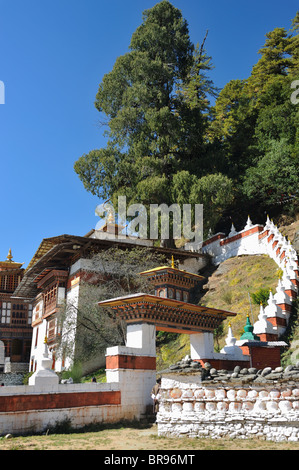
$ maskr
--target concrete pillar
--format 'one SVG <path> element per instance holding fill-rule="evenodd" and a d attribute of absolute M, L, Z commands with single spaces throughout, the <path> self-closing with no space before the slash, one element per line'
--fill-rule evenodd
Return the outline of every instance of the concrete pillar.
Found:
<path fill-rule="evenodd" d="M 142 354 L 147 353 L 146 354 L 156 356 L 156 329 L 155 325 L 151 324 L 143 323 L 138 323 L 136 324 L 127 324 L 127 336 L 126 345 L 127 347 L 138 348 L 142 349 Z"/>
<path fill-rule="evenodd" d="M 191 359 L 195 360 L 202 359 L 213 358 L 214 354 L 214 349 L 213 332 L 209 333 L 199 333 L 190 335 L 190 351 Z"/>
<path fill-rule="evenodd" d="M 127 335 L 126 346 L 117 346 L 106 349 L 106 373 L 107 383 L 115 382 L 119 383 L 121 394 L 121 403 L 123 407 L 127 407 L 127 415 L 132 419 L 139 419 L 145 414 L 153 409 L 153 401 L 151 397 L 151 391 L 156 382 L 156 329 L 155 325 L 141 322 L 127 325 Z"/>

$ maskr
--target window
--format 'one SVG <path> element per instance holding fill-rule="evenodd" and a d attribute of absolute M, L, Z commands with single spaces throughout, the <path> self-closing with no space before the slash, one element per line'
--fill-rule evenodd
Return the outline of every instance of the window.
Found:
<path fill-rule="evenodd" d="M 37 321 L 41 316 L 41 310 L 43 309 L 40 309 L 40 305 L 37 305 L 34 310 L 33 308 L 31 312 L 31 316 L 34 312 L 33 318 L 33 321 Z M 30 311 L 28 314 L 29 315 Z M 32 306 L 30 307 L 32 308 Z"/>
<path fill-rule="evenodd" d="M 35 344 L 35 349 L 37 347 L 38 343 L 38 338 L 39 328 L 36 329 Z"/>
<path fill-rule="evenodd" d="M 189 298 L 189 296 L 188 292 L 185 292 L 184 290 L 183 295 L 183 300 L 186 302 L 188 302 Z"/>
<path fill-rule="evenodd" d="M 44 312 L 45 314 L 50 313 L 54 308 L 55 310 L 57 299 L 57 285 L 55 285 L 47 291 L 44 295 Z"/>
<path fill-rule="evenodd" d="M 28 325 L 31 325 L 32 321 L 32 314 L 33 308 L 31 304 L 29 304 L 28 309 L 28 316 L 27 321 Z"/>
<path fill-rule="evenodd" d="M 19 280 L 19 276 L 17 275 L 2 275 L 0 279 L 0 290 L 3 291 L 8 291 L 13 292 L 16 288 L 18 286 Z"/>
<path fill-rule="evenodd" d="M 27 325 L 28 321 L 29 310 L 27 311 L 26 305 L 22 304 L 13 304 L 12 313 L 12 324 Z M 31 308 L 31 312 L 30 323 L 28 324 L 31 324 L 32 310 L 32 306 Z"/>
<path fill-rule="evenodd" d="M 1 324 L 10 323 L 11 315 L 11 303 L 9 302 L 2 302 L 1 317 Z"/>
<path fill-rule="evenodd" d="M 49 339 L 53 339 L 55 336 L 56 320 L 57 319 L 53 319 L 48 322 L 48 335 L 47 335 Z"/>
<path fill-rule="evenodd" d="M 159 289 L 158 292 L 158 296 L 160 297 L 164 297 L 162 298 L 166 297 L 166 293 L 165 289 Z"/>
<path fill-rule="evenodd" d="M 168 288 L 168 297 L 171 299 L 175 298 L 174 297 L 174 289 L 170 288 Z"/>
<path fill-rule="evenodd" d="M 176 290 L 176 300 L 179 300 L 180 302 L 181 298 L 181 291 L 180 290 Z"/>

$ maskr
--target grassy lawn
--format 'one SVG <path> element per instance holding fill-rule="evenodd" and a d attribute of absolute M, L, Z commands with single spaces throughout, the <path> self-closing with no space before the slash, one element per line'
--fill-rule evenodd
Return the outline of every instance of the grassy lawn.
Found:
<path fill-rule="evenodd" d="M 184 438 L 180 439 L 160 437 L 157 434 L 157 425 L 151 425 L 143 426 L 138 425 L 116 425 L 103 428 L 93 432 L 81 432 L 66 434 L 52 434 L 21 437 L 3 438 L 0 439 L 0 451 L 5 450 L 107 450 L 105 451 L 130 450 L 134 451 L 143 450 L 179 451 L 190 450 L 196 451 L 205 450 L 299 450 L 299 443 L 287 442 L 276 443 L 254 439 L 242 440 L 237 440 L 221 439 L 217 440 L 207 439 L 192 439 Z"/>

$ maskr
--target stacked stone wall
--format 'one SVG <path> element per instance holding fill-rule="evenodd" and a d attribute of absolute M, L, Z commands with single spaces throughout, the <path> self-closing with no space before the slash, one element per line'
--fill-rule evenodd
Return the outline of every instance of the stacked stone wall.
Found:
<path fill-rule="evenodd" d="M 0 373 L 0 385 L 7 386 L 9 386 L 22 385 L 24 380 L 24 374 L 22 373 Z"/>
<path fill-rule="evenodd" d="M 194 381 L 179 379 L 162 378 L 160 393 L 159 408 L 157 416 L 158 432 L 159 436 L 180 437 L 235 438 L 247 439 L 253 437 L 257 437 L 265 440 L 280 441 L 299 441 L 299 383 L 293 381 L 281 383 L 257 384 L 246 385 L 242 384 L 237 385 L 232 383 L 209 385 Z"/>

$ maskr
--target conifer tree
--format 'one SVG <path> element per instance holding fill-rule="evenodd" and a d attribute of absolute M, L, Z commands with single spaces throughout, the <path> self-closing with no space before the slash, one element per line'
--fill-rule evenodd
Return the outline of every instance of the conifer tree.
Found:
<path fill-rule="evenodd" d="M 291 61 L 290 65 L 289 70 L 290 75 L 295 79 L 299 79 L 299 10 L 296 14 L 296 15 L 292 21 L 292 27 L 290 33 L 290 43 L 288 49 L 289 54 L 290 52 L 291 57 Z"/>
<path fill-rule="evenodd" d="M 204 137 L 209 119 L 209 92 L 214 93 L 213 85 L 205 75 L 211 65 L 204 48 L 204 41 L 201 48 L 194 46 L 190 40 L 188 26 L 180 11 L 167 0 L 163 0 L 151 9 L 144 12 L 142 23 L 133 34 L 128 52 L 117 59 L 112 70 L 104 76 L 96 96 L 95 106 L 106 120 L 108 141 L 106 147 L 91 152 L 82 156 L 75 164 L 75 170 L 87 190 L 103 199 L 110 198 L 116 209 L 118 195 L 126 195 L 128 204 L 139 202 L 145 204 L 175 203 L 172 187 L 174 175 L 181 171 L 188 171 L 191 175 L 202 176 L 204 169 L 201 159 L 204 154 Z"/>

